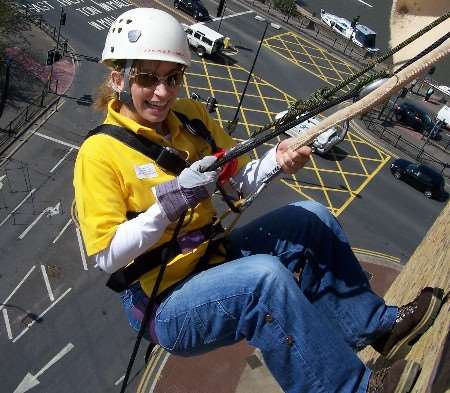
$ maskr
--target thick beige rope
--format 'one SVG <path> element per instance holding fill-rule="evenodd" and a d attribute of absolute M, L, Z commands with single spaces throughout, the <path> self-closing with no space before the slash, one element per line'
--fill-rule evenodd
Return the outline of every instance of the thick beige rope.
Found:
<path fill-rule="evenodd" d="M 436 19 L 450 10 L 450 0 L 394 0 L 392 7 L 390 19 L 390 46 L 392 48 L 399 44 Z M 426 33 L 406 47 L 393 55 L 393 62 L 396 68 L 416 54 L 420 52 L 429 45 L 434 42 L 446 33 L 450 31 L 450 18 L 437 27 Z"/>
<path fill-rule="evenodd" d="M 413 80 L 418 78 L 422 75 L 435 63 L 450 54 L 450 38 L 443 43 L 443 44 L 390 78 L 378 88 L 358 101 L 346 107 L 327 117 L 315 126 L 304 132 L 295 141 L 291 146 L 291 149 L 295 150 L 305 145 L 309 144 L 319 135 L 326 130 L 343 122 L 349 120 L 366 112 L 372 108 L 386 101 L 390 97 Z M 437 37 L 443 36 L 446 33 L 440 25 L 437 29 L 441 34 Z"/>

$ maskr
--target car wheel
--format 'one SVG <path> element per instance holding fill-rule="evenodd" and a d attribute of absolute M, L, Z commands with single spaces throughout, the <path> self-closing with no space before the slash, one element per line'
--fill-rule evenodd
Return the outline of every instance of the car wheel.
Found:
<path fill-rule="evenodd" d="M 198 46 L 200 47 L 197 47 L 196 52 L 198 56 L 202 57 L 204 56 L 206 52 L 205 48 L 202 47 L 202 46 Z"/>
<path fill-rule="evenodd" d="M 394 174 L 393 174 L 396 179 L 400 179 L 401 177 L 401 173 L 399 171 L 395 171 Z"/>
<path fill-rule="evenodd" d="M 432 191 L 428 190 L 425 190 L 424 193 L 425 197 L 430 198 L 432 197 Z"/>

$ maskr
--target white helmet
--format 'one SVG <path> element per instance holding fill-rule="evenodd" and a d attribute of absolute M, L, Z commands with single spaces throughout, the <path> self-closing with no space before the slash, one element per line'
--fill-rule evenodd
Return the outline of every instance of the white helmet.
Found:
<path fill-rule="evenodd" d="M 110 28 L 105 42 L 105 46 L 102 55 L 102 62 L 108 65 L 114 60 L 153 60 L 174 62 L 188 66 L 190 66 L 191 56 L 185 32 L 181 25 L 174 17 L 163 11 L 151 8 L 136 8 L 127 11 L 119 16 Z"/>

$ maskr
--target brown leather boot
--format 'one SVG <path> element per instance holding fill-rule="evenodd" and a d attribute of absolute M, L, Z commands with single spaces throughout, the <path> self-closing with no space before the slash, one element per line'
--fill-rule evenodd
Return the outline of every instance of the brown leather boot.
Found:
<path fill-rule="evenodd" d="M 373 372 L 370 377 L 368 386 L 367 393 L 409 393 L 414 385 L 420 372 L 420 365 L 414 362 L 402 359 L 395 362 L 392 366 Z"/>
<path fill-rule="evenodd" d="M 413 301 L 399 308 L 396 320 L 391 330 L 376 340 L 372 345 L 374 349 L 384 356 L 387 361 L 391 362 L 397 359 L 405 357 L 414 343 L 432 324 L 437 315 L 442 304 L 443 290 L 438 288 L 425 287 Z"/>

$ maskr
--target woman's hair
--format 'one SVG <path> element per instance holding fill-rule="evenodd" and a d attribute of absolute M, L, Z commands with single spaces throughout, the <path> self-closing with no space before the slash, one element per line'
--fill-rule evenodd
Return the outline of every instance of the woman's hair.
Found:
<path fill-rule="evenodd" d="M 111 78 L 110 74 L 108 74 L 98 89 L 96 95 L 94 102 L 94 109 L 98 111 L 106 111 L 108 103 L 112 99 L 118 99 L 118 93 L 114 91 L 112 87 L 110 82 Z M 126 62 L 125 60 L 115 60 L 113 66 L 113 70 L 121 72 L 124 70 Z"/>

